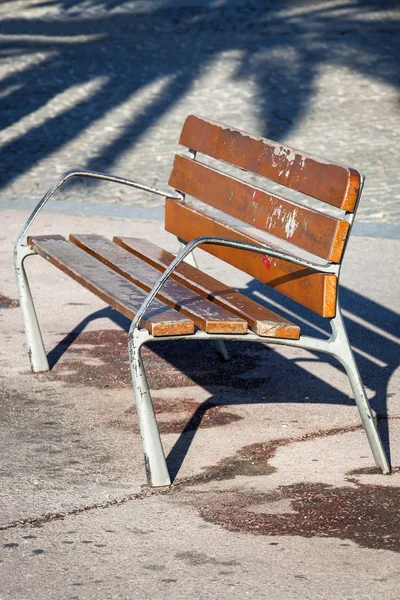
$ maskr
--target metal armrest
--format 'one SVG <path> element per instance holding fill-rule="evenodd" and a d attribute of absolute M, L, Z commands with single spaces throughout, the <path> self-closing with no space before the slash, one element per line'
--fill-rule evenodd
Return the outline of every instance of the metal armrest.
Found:
<path fill-rule="evenodd" d="M 147 296 L 131 323 L 130 330 L 130 334 L 137 328 L 142 318 L 148 307 L 166 281 L 182 261 L 197 247 L 204 244 L 208 244 L 226 246 L 242 250 L 250 251 L 269 256 L 283 259 L 289 262 L 299 265 L 316 272 L 329 273 L 336 272 L 336 266 L 331 263 L 320 265 L 281 251 L 276 250 L 268 247 L 230 239 L 211 236 L 202 236 L 194 239 L 188 243 L 180 250 L 176 257 L 160 277 L 157 282 Z"/>
<path fill-rule="evenodd" d="M 14 246 L 14 255 L 18 250 L 24 237 L 38 214 L 49 200 L 63 184 L 73 177 L 79 176 L 108 181 L 136 188 L 165 197 L 182 198 L 182 195 L 177 192 L 166 192 L 138 182 L 125 178 L 92 171 L 75 171 L 71 170 L 63 174 L 54 186 L 48 190 L 33 211 L 18 236 Z"/>

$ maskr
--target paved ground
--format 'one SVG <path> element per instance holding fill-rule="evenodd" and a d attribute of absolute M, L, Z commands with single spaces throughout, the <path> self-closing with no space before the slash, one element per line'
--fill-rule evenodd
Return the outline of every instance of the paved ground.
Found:
<path fill-rule="evenodd" d="M 127 329 L 129 323 L 45 261 L 32 257 L 28 268 L 52 368 L 51 372 L 33 376 L 29 370 L 11 263 L 12 241 L 28 213 L 3 209 L 0 214 L 4 229 L 0 242 L 0 276 L 1 286 L 0 331 L 1 440 L 0 597 L 15 600 L 196 597 L 203 598 L 294 598 L 398 599 L 400 571 L 400 469 L 400 384 L 398 364 L 399 296 L 391 281 L 399 281 L 398 264 L 390 259 L 399 251 L 399 240 L 353 237 L 343 278 L 342 296 L 349 332 L 385 444 L 390 444 L 393 475 L 385 476 L 377 473 L 343 372 L 334 361 L 322 361 L 313 353 L 288 348 L 274 349 L 232 344 L 230 361 L 222 364 L 213 349 L 187 344 L 154 345 L 144 353 L 170 471 L 175 479 L 172 489 L 151 491 L 146 484 L 127 359 Z M 177 245 L 158 222 L 48 214 L 35 226 L 37 231 L 118 233 L 145 236 L 173 250 Z M 231 281 L 234 274 L 200 254 L 199 263 L 211 273 Z M 323 322 L 300 312 L 303 331 L 316 333 Z M 261 291 L 243 275 L 236 283 L 259 299 Z M 290 318 L 291 302 L 283 303 L 280 310 Z M 269 305 L 275 296 L 261 298 Z"/>
<path fill-rule="evenodd" d="M 398 12 L 393 1 L 259 2 L 172 0 L 125 2 L 15 0 L 0 4 L 1 77 L 0 200 L 0 446 L 0 600 L 179 598 L 361 599 L 397 600 L 400 576 L 400 485 L 399 266 L 398 153 Z M 322 361 L 313 353 L 285 348 L 272 349 L 233 343 L 229 363 L 220 362 L 211 345 L 206 353 L 196 343 L 152 345 L 144 356 L 174 486 L 154 491 L 146 486 L 126 350 L 128 322 L 42 260 L 32 257 L 28 266 L 52 371 L 35 376 L 29 371 L 12 267 L 12 244 L 32 205 L 66 167 L 89 167 L 142 178 L 159 185 L 165 182 L 181 124 L 189 111 L 223 120 L 356 166 L 367 175 L 367 185 L 343 274 L 341 296 L 350 336 L 385 445 L 390 448 L 393 475 L 377 474 L 343 371 L 334 361 Z M 175 241 L 162 230 L 160 203 L 121 189 L 109 196 L 109 187 L 74 185 L 35 226 L 35 232 L 91 232 L 141 235 L 175 251 Z M 200 265 L 214 275 L 231 281 L 271 307 L 277 301 L 244 276 L 240 277 L 200 253 Z M 305 311 L 298 314 L 304 333 L 315 333 L 326 325 Z M 280 311 L 291 319 L 294 303 L 280 301 Z"/>
<path fill-rule="evenodd" d="M 165 187 L 178 137 L 185 116 L 192 112 L 262 134 L 358 168 L 368 178 L 359 215 L 359 221 L 400 223 L 398 170 L 400 122 L 398 112 L 399 60 L 399 11 L 394 0 L 271 1 L 261 0 L 162 0 L 146 1 L 54 0 L 13 0 L 0 3 L 1 94 L 0 111 L 2 127 L 0 169 L 1 194 L 9 205 L 22 198 L 39 198 L 59 174 L 72 167 L 111 171 Z M 64 195 L 69 199 L 159 206 L 159 200 L 108 186 L 74 185 Z"/>

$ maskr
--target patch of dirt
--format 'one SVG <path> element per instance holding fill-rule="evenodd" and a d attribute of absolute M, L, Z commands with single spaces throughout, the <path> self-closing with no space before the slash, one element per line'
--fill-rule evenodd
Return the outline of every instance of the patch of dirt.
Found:
<path fill-rule="evenodd" d="M 245 351 L 239 351 L 235 348 L 231 359 L 227 362 L 220 359 L 212 344 L 191 341 L 189 344 L 173 342 L 157 343 L 142 349 L 143 358 L 147 372 L 150 388 L 154 390 L 166 388 L 189 387 L 199 384 L 242 388 L 257 387 L 265 382 L 265 379 L 251 378 L 252 371 L 257 368 L 266 352 L 245 344 Z M 126 332 L 119 330 L 100 330 L 67 335 L 53 352 L 66 355 L 53 368 L 50 373 L 46 373 L 46 379 L 61 380 L 71 385 L 107 389 L 132 388 L 132 384 L 128 356 Z M 241 419 L 239 415 L 227 411 L 224 407 L 211 402 L 200 403 L 193 398 L 159 398 L 156 393 L 152 395 L 160 433 L 179 433 L 203 428 L 223 426 Z M 136 411 L 133 406 L 121 418 L 109 422 L 110 426 L 138 433 Z"/>
<path fill-rule="evenodd" d="M 359 485 L 355 488 L 349 487 L 335 487 L 320 483 L 303 483 L 295 485 L 283 486 L 271 493 L 225 493 L 207 495 L 207 499 L 201 498 L 199 509 L 201 515 L 206 521 L 218 524 L 229 530 L 270 536 L 333 537 L 344 540 L 350 540 L 363 547 L 400 552 L 400 513 L 399 488 L 375 485 Z M 268 513 L 267 502 L 275 503 L 284 500 L 290 500 L 290 512 L 278 513 L 274 512 Z M 263 504 L 263 511 L 253 512 L 251 508 Z"/>
<path fill-rule="evenodd" d="M 218 355 L 211 341 L 171 342 L 149 344 L 142 348 L 142 354 L 151 390 L 199 385 L 210 386 L 222 386 L 239 388 L 245 391 L 260 387 L 268 381 L 267 377 L 263 378 L 257 377 L 257 369 L 266 362 L 270 349 L 245 342 L 229 345 L 230 361 L 223 361 Z M 63 358 L 56 363 L 48 377 L 65 381 L 74 386 L 81 385 L 99 388 L 123 388 L 132 386 L 128 356 L 127 341 L 127 333 L 121 330 L 100 330 L 68 334 L 51 353 L 58 359 Z"/>
<path fill-rule="evenodd" d="M 377 467 L 367 467 L 365 468 L 355 469 L 346 473 L 347 478 L 348 477 L 364 475 L 381 475 L 381 470 Z M 392 468 L 391 473 L 392 474 L 400 472 L 400 467 L 394 467 L 396 468 Z"/>
<path fill-rule="evenodd" d="M 282 438 L 270 441 L 266 443 L 257 443 L 244 447 L 233 456 L 224 459 L 215 465 L 205 468 L 203 473 L 177 482 L 176 486 L 191 486 L 209 482 L 213 480 L 219 480 L 232 479 L 243 474 L 247 476 L 268 475 L 272 473 L 276 470 L 269 462 L 275 455 L 278 448 L 294 443 L 341 434 L 361 429 L 362 425 L 352 425 L 341 428 L 336 428 L 307 433 L 298 437 Z"/>
<path fill-rule="evenodd" d="M 50 372 L 45 374 L 47 379 L 60 380 L 74 386 L 94 387 L 100 389 L 115 389 L 132 387 L 127 346 L 127 335 L 124 331 L 101 330 L 77 333 L 70 332 L 51 352 L 57 361 Z"/>
<path fill-rule="evenodd" d="M 19 307 L 19 301 L 16 299 L 12 299 L 0 293 L 0 309 L 5 308 L 14 308 Z"/>
<path fill-rule="evenodd" d="M 216 405 L 210 402 L 200 403 L 193 398 L 181 398 L 175 399 L 153 398 L 153 403 L 159 429 L 161 434 L 170 433 L 178 433 L 196 430 L 199 428 L 208 428 L 222 426 L 242 419 L 239 415 L 225 410 L 223 406 Z M 139 429 L 137 420 L 135 407 L 134 406 L 125 411 L 126 418 L 118 420 L 114 420 L 109 423 L 112 427 L 116 427 L 138 433 Z"/>
<path fill-rule="evenodd" d="M 192 501 L 206 521 L 219 525 L 230 531 L 272 536 L 332 537 L 352 541 L 363 547 L 400 552 L 400 491 L 398 487 L 359 484 L 356 480 L 351 480 L 357 487 L 336 487 L 321 483 L 301 484 L 282 486 L 270 493 L 231 491 L 193 492 Z M 178 489 L 216 480 L 231 479 L 239 475 L 254 476 L 271 474 L 276 470 L 269 462 L 279 447 L 306 440 L 335 435 L 360 429 L 361 425 L 309 433 L 298 438 L 283 438 L 264 444 L 255 444 L 242 448 L 235 456 L 224 459 L 214 466 L 207 468 L 203 474 L 177 482 L 174 487 Z M 353 471 L 347 475 L 375 473 L 375 468 Z M 277 505 L 284 509 L 276 511 Z M 268 504 L 272 507 L 269 513 Z M 393 472 L 400 470 L 396 467 Z"/>
<path fill-rule="evenodd" d="M 347 477 L 355 486 L 331 486 L 321 483 L 306 483 L 283 486 L 269 493 L 245 491 L 199 492 L 194 488 L 190 493 L 191 501 L 206 521 L 220 525 L 228 530 L 271 536 L 331 537 L 356 542 L 359 546 L 400 552 L 400 507 L 398 487 L 360 484 L 355 476 L 378 473 L 375 467 L 348 472 Z M 225 362 L 220 359 L 212 344 L 191 341 L 190 343 L 167 342 L 143 348 L 143 356 L 151 388 L 155 390 L 164 388 L 187 387 L 195 385 L 236 387 L 249 390 L 266 384 L 268 378 L 259 378 L 260 368 L 268 359 L 268 349 L 244 343 L 228 345 L 232 360 Z M 71 384 L 104 388 L 131 387 L 127 346 L 127 334 L 123 331 L 102 330 L 68 335 L 58 348 L 59 354 L 68 353 L 53 369 L 50 376 Z M 286 438 L 245 447 L 234 456 L 206 469 L 199 476 L 178 480 L 167 493 L 173 493 L 215 480 L 230 479 L 240 475 L 261 476 L 272 474 L 276 469 L 269 463 L 279 447 L 309 439 L 358 430 L 361 426 L 343 428 L 314 432 L 298 438 Z M 188 431 L 201 427 L 221 426 L 239 419 L 239 416 L 212 402 L 199 403 L 193 398 L 160 398 L 154 393 L 154 402 L 161 433 Z M 133 408 L 109 425 L 137 431 L 136 413 Z"/>
<path fill-rule="evenodd" d="M 286 440 L 279 440 L 264 444 L 260 443 L 244 447 L 233 456 L 222 460 L 217 464 L 206 468 L 202 474 L 186 479 L 180 481 L 176 485 L 190 486 L 215 481 L 231 479 L 241 475 L 251 476 L 270 475 L 276 471 L 275 467 L 269 464 L 269 460 L 274 456 L 277 449 L 280 445 L 285 445 Z"/>

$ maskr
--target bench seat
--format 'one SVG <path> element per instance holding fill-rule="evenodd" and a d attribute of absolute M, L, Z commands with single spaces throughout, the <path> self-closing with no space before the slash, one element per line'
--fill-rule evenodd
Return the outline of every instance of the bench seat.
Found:
<path fill-rule="evenodd" d="M 60 235 L 34 236 L 27 237 L 30 248 L 67 274 L 131 320 L 166 267 L 171 263 L 175 256 L 152 243 L 142 239 L 115 237 L 114 242 L 101 235 L 91 234 L 81 235 L 71 234 L 68 241 Z M 299 327 L 242 294 L 186 263 L 182 263 L 166 283 L 145 314 L 142 324 L 152 336 L 191 335 L 197 328 L 207 333 L 224 334 L 245 334 L 249 329 L 261 336 L 298 339 L 300 335 Z"/>

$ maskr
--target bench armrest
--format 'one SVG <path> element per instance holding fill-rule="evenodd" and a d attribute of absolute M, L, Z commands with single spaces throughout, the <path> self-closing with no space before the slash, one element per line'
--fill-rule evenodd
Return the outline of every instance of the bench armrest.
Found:
<path fill-rule="evenodd" d="M 16 253 L 21 245 L 24 237 L 38 214 L 59 188 L 70 179 L 77 176 L 103 180 L 136 188 L 165 197 L 182 198 L 182 195 L 177 192 L 166 192 L 144 184 L 128 179 L 103 173 L 82 170 L 80 171 L 75 171 L 71 170 L 63 174 L 54 186 L 49 189 L 32 212 L 18 236 L 14 246 L 14 253 Z"/>
<path fill-rule="evenodd" d="M 227 246 L 237 249 L 251 251 L 268 256 L 280 258 L 299 265 L 316 272 L 336 273 L 337 266 L 330 263 L 323 265 L 319 265 L 285 252 L 260 245 L 253 244 L 236 240 L 211 236 L 203 236 L 194 239 L 185 245 L 178 253 L 176 257 L 170 264 L 160 277 L 149 293 L 132 321 L 129 332 L 130 338 L 134 330 L 139 327 L 140 322 L 148 307 L 166 281 L 182 261 L 197 247 L 204 244 L 209 244 Z"/>

